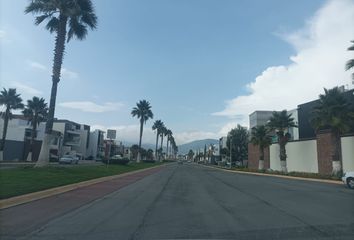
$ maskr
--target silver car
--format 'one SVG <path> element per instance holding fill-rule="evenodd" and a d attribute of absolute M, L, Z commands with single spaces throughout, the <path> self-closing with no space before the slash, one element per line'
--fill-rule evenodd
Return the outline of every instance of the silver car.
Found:
<path fill-rule="evenodd" d="M 65 155 L 59 159 L 59 164 L 78 164 L 79 158 L 77 156 L 73 155 Z"/>

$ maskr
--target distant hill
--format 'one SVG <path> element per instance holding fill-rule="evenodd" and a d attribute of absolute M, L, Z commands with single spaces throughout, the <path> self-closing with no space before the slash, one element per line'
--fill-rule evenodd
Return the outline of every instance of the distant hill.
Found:
<path fill-rule="evenodd" d="M 200 149 L 204 149 L 205 144 L 206 145 L 208 146 L 211 144 L 219 144 L 219 141 L 215 139 L 206 139 L 202 140 L 198 140 L 194 141 L 184 144 L 178 146 L 178 153 L 181 154 L 187 154 L 191 148 L 194 151 Z"/>

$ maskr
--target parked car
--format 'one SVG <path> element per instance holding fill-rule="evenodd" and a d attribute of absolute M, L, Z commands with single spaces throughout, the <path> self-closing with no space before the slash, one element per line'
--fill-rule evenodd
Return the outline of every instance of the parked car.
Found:
<path fill-rule="evenodd" d="M 79 158 L 77 156 L 73 155 L 65 155 L 59 159 L 59 164 L 78 164 L 79 160 Z"/>
<path fill-rule="evenodd" d="M 352 172 L 348 172 L 344 173 L 343 178 L 342 176 L 342 180 L 348 187 L 349 188 L 354 189 L 354 171 L 350 171 Z"/>

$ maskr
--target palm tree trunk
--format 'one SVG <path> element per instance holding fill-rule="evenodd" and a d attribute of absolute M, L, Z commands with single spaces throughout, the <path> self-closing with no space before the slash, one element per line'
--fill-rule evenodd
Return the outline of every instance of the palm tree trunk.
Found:
<path fill-rule="evenodd" d="M 51 137 L 54 118 L 56 99 L 58 82 L 60 81 L 60 76 L 63 59 L 64 52 L 65 48 L 67 17 L 61 14 L 60 13 L 59 20 L 59 25 L 56 38 L 55 44 L 53 65 L 52 74 L 52 87 L 51 92 L 49 109 L 48 118 L 46 125 L 45 134 L 36 167 L 44 166 L 49 164 L 49 159 L 50 143 L 53 136 Z"/>
<path fill-rule="evenodd" d="M 37 126 L 37 117 L 38 119 L 37 113 L 34 117 L 34 119 L 32 123 L 32 130 L 31 134 L 30 147 L 29 152 L 27 157 L 27 161 L 32 161 L 33 159 L 32 157 L 33 153 L 34 143 L 34 139 L 36 134 Z"/>
<path fill-rule="evenodd" d="M 160 145 L 161 152 L 159 157 L 160 161 L 162 159 L 160 159 L 163 152 L 163 147 L 162 149 L 163 145 L 163 134 L 161 134 L 161 147 Z"/>
<path fill-rule="evenodd" d="M 167 136 L 167 146 L 166 153 L 168 159 L 169 151 L 168 153 L 169 149 L 169 139 Z"/>
<path fill-rule="evenodd" d="M 141 146 L 143 131 L 143 123 L 144 125 L 143 119 L 141 119 L 140 124 L 140 129 L 139 144 L 139 149 L 138 153 L 137 162 L 139 163 L 141 159 L 140 160 L 141 156 Z"/>
<path fill-rule="evenodd" d="M 157 153 L 158 155 L 157 151 L 158 145 L 158 141 L 159 131 L 157 130 L 156 138 L 156 142 L 155 153 L 155 159 L 157 159 Z"/>
<path fill-rule="evenodd" d="M 10 113 L 9 107 L 7 107 L 5 111 L 4 121 L 3 132 L 2 139 L 0 145 L 0 161 L 3 161 L 4 159 L 3 155 L 5 144 L 7 132 L 8 126 L 8 124 Z"/>

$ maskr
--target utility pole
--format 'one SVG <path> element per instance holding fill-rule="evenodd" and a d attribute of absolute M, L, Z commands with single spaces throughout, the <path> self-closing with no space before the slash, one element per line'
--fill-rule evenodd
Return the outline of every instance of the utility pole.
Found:
<path fill-rule="evenodd" d="M 232 166 L 232 138 L 230 135 L 230 170 Z"/>

